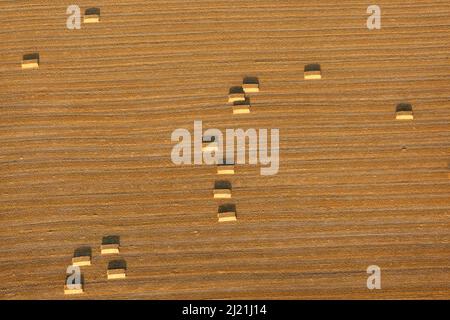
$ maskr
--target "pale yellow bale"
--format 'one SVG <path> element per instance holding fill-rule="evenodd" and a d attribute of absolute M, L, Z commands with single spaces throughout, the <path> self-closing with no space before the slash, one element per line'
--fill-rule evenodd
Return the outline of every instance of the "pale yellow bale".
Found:
<path fill-rule="evenodd" d="M 213 193 L 214 199 L 230 199 L 231 197 L 231 190 L 229 189 L 214 189 Z"/>
<path fill-rule="evenodd" d="M 234 212 L 221 212 L 223 213 L 218 213 L 218 222 L 226 222 L 237 221 L 236 213 Z"/>
<path fill-rule="evenodd" d="M 235 172 L 234 165 L 218 165 L 217 170 L 217 174 L 222 175 L 231 175 L 235 174 Z"/>
<path fill-rule="evenodd" d="M 98 14 L 86 14 L 88 15 L 84 15 L 84 23 L 88 24 L 91 23 L 99 23 L 100 21 L 100 15 Z"/>
<path fill-rule="evenodd" d="M 241 104 L 243 105 L 237 104 L 239 105 L 233 105 L 233 114 L 249 114 L 250 112 L 250 105 L 246 104 Z"/>
<path fill-rule="evenodd" d="M 399 120 L 413 120 L 414 116 L 412 111 L 397 111 L 396 114 L 396 119 Z"/>
<path fill-rule="evenodd" d="M 258 83 L 243 83 L 242 87 L 245 93 L 258 93 L 260 91 Z"/>
<path fill-rule="evenodd" d="M 245 93 L 230 93 L 228 97 L 228 101 L 229 103 L 242 102 L 246 100 L 245 95 Z"/>
<path fill-rule="evenodd" d="M 320 70 L 316 70 L 312 71 L 305 71 L 304 74 L 304 79 L 307 80 L 318 80 L 322 78 Z"/>
<path fill-rule="evenodd" d="M 101 247 L 101 254 L 119 254 L 119 244 L 102 244 Z"/>
<path fill-rule="evenodd" d="M 70 295 L 71 294 L 82 294 L 84 291 L 83 285 L 81 284 L 75 284 L 67 285 L 67 283 L 64 287 L 64 294 Z"/>
<path fill-rule="evenodd" d="M 72 258 L 72 265 L 77 266 L 90 266 L 91 264 L 91 257 L 89 256 L 77 256 Z"/>
<path fill-rule="evenodd" d="M 120 269 L 108 269 L 107 272 L 107 279 L 121 279 L 126 278 L 126 270 L 122 268 Z"/>
<path fill-rule="evenodd" d="M 39 67 L 39 59 L 35 58 L 31 59 L 24 59 L 22 62 L 22 68 L 23 70 L 30 69 L 38 69 Z"/>

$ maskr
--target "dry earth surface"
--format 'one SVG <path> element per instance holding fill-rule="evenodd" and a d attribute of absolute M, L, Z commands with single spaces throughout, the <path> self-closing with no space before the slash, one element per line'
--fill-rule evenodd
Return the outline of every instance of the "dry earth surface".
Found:
<path fill-rule="evenodd" d="M 366 27 L 368 1 L 355 0 L 327 1 L 228 1 L 142 0 L 4 1 L 0 1 L 0 282 L 0 299 L 122 299 L 298 299 L 341 298 L 387 299 L 450 298 L 450 177 L 450 4 L 449 0 L 375 1 L 382 9 L 382 30 L 369 31 Z M 260 176 L 259 166 L 241 165 L 231 180 L 238 217 L 237 223 L 218 224 L 216 215 L 218 202 L 211 197 L 217 170 L 210 166 L 175 166 L 171 161 L 171 132 L 177 128 L 193 129 L 193 120 L 203 120 L 204 128 L 280 128 L 280 172 L 273 176 Z M 82 268 L 85 280 L 85 294 L 66 298 L 63 293 L 65 272 L 76 247 L 92 246 L 93 266 Z M 251 114 L 234 117 L 227 102 L 228 88 L 239 85 L 245 75 L 258 76 L 262 92 L 251 97 Z M 105 269 L 110 258 L 100 255 L 101 237 L 112 234 L 121 236 L 121 257 L 127 261 L 127 279 L 107 281 Z M 81 30 L 66 29 L 66 7 L 71 4 L 102 9 L 100 24 L 82 24 Z M 371 291 L 366 288 L 367 266 L 376 264 L 382 268 L 382 290 Z M 414 121 L 395 121 L 395 106 L 404 101 L 414 105 Z M 40 52 L 40 70 L 21 71 L 20 65 L 23 54 Z M 302 68 L 309 63 L 321 63 L 323 80 L 304 81 Z"/>

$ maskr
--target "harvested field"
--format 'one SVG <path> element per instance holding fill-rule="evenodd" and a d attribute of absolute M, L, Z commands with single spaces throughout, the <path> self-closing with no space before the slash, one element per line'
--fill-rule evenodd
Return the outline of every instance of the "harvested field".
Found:
<path fill-rule="evenodd" d="M 101 9 L 100 23 L 81 24 L 81 30 L 66 29 L 66 1 L 34 0 L 0 2 L 0 299 L 372 299 L 450 299 L 450 4 L 449 0 L 377 1 L 382 10 L 382 30 L 367 30 L 367 1 L 355 0 L 334 1 L 266 0 L 245 1 L 125 0 L 76 0 L 82 11 L 94 5 Z M 194 120 L 203 120 L 203 128 L 280 128 L 280 166 L 278 175 L 260 176 L 260 165 L 235 165 L 235 175 L 218 177 L 215 165 L 173 165 L 171 133 L 178 128 L 193 130 Z M 85 283 L 83 294 L 64 296 L 66 270 L 76 249 L 92 248 L 92 266 L 82 267 Z M 244 76 L 258 77 L 261 91 L 251 96 L 251 114 L 234 115 L 228 101 L 229 88 L 241 85 Z M 232 184 L 232 201 L 236 206 L 237 222 L 217 223 L 218 201 L 213 198 L 214 181 L 226 179 Z M 112 257 L 99 254 L 103 236 L 120 235 L 120 253 Z M 107 267 L 112 258 L 126 260 L 126 279 L 107 280 Z M 366 268 L 378 264 L 382 273 L 382 290 L 368 290 Z M 414 120 L 396 121 L 396 105 L 409 102 L 413 108 Z M 21 70 L 22 56 L 39 52 L 39 70 Z M 322 80 L 304 81 L 304 66 L 320 63 Z"/>

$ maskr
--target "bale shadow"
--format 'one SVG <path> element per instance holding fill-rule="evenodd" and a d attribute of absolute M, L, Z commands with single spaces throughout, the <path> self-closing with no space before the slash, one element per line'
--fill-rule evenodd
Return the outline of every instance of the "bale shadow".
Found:
<path fill-rule="evenodd" d="M 85 15 L 99 15 L 100 17 L 100 8 L 95 8 L 96 7 L 92 8 L 89 8 L 85 10 Z"/>
<path fill-rule="evenodd" d="M 245 76 L 243 80 L 243 83 L 246 84 L 255 84 L 259 85 L 259 81 L 258 77 L 250 76 Z"/>
<path fill-rule="evenodd" d="M 108 270 L 119 269 L 127 269 L 127 264 L 125 260 L 121 259 L 119 260 L 113 260 L 108 263 Z"/>
<path fill-rule="evenodd" d="M 39 63 L 39 53 L 30 53 L 32 54 L 27 54 L 23 55 L 23 59 L 24 61 L 31 60 L 37 60 Z"/>
<path fill-rule="evenodd" d="M 87 246 L 83 246 L 83 247 L 76 248 L 74 251 L 74 253 L 73 257 L 80 257 L 87 256 L 92 257 L 92 251 L 91 247 Z"/>
<path fill-rule="evenodd" d="M 218 213 L 232 212 L 236 212 L 236 205 L 234 204 L 221 204 L 223 205 L 219 205 L 218 209 Z"/>
<path fill-rule="evenodd" d="M 411 112 L 412 110 L 412 105 L 408 103 L 401 103 L 396 106 L 396 112 Z"/>
<path fill-rule="evenodd" d="M 309 64 L 305 66 L 304 71 L 307 72 L 321 71 L 321 67 L 320 64 L 316 64 L 316 63 L 314 64 Z"/>
<path fill-rule="evenodd" d="M 240 93 L 244 94 L 245 93 L 242 87 L 243 86 L 234 86 L 229 89 L 229 94 L 242 94 Z"/>
<path fill-rule="evenodd" d="M 214 188 L 217 189 L 230 189 L 231 191 L 232 186 L 230 182 L 225 180 L 217 180 L 219 181 L 215 181 Z"/>
<path fill-rule="evenodd" d="M 107 235 L 109 236 L 104 236 L 102 239 L 102 244 L 105 245 L 115 244 L 120 245 L 120 236 L 116 235 Z"/>

